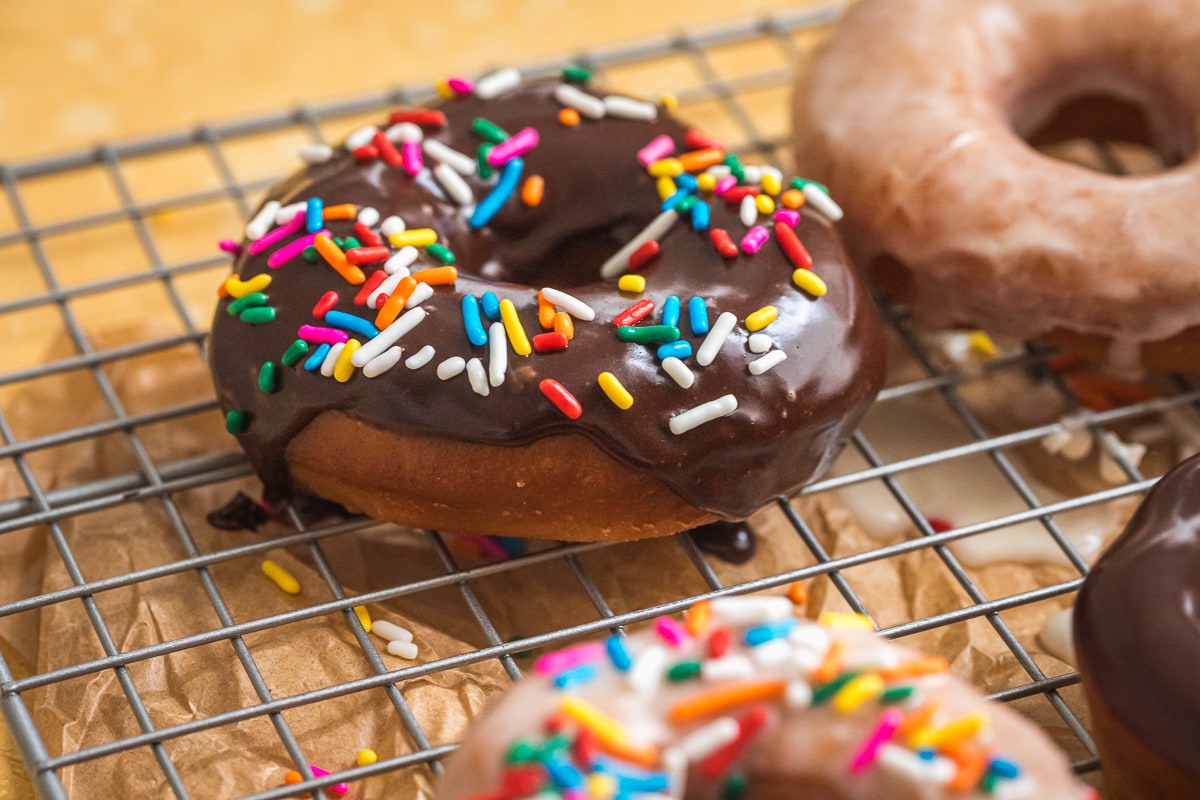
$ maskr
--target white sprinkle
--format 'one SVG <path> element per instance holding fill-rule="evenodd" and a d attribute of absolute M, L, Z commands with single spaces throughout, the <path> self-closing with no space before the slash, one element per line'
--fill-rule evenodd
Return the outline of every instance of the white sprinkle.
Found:
<path fill-rule="evenodd" d="M 669 209 L 660 214 L 653 220 L 638 234 L 603 263 L 600 269 L 601 278 L 606 280 L 618 277 L 628 269 L 629 256 L 645 242 L 658 238 L 664 234 L 677 222 L 679 217 L 678 212 L 673 209 Z"/>
<path fill-rule="evenodd" d="M 667 653 L 663 645 L 652 645 L 637 655 L 632 666 L 626 674 L 628 685 L 640 694 L 652 694 L 657 691 L 667 659 Z"/>
<path fill-rule="evenodd" d="M 900 657 L 894 648 L 884 646 L 877 646 L 851 652 L 848 652 L 843 661 L 843 666 L 846 670 L 869 671 L 877 671 L 896 668 L 900 662 Z"/>
<path fill-rule="evenodd" d="M 275 218 L 282 205 L 277 201 L 271 200 L 264 204 L 257 214 L 247 224 L 245 230 L 245 237 L 253 242 L 262 238 L 275 223 Z"/>
<path fill-rule="evenodd" d="M 372 309 L 378 309 L 381 304 L 378 300 L 385 295 L 391 295 L 395 290 L 401 280 L 408 275 L 408 269 L 402 269 L 401 271 L 390 275 L 383 281 L 368 295 L 367 302 L 367 306 Z"/>
<path fill-rule="evenodd" d="M 297 213 L 305 213 L 307 202 L 298 202 L 284 206 L 277 211 L 275 218 L 275 225 L 282 225 L 292 221 Z"/>
<path fill-rule="evenodd" d="M 466 367 L 468 380 L 473 391 L 480 396 L 487 397 L 490 391 L 487 372 L 486 368 L 484 367 L 481 359 L 476 357 L 467 361 Z"/>
<path fill-rule="evenodd" d="M 669 428 L 674 435 L 681 435 L 701 425 L 731 414 L 737 409 L 737 398 L 732 394 L 727 394 L 713 400 L 699 405 L 672 417 L 669 422 Z"/>
<path fill-rule="evenodd" d="M 497 321 L 490 324 L 488 332 L 489 358 L 488 372 L 490 385 L 499 387 L 504 381 L 508 363 L 507 351 L 508 347 L 506 330 L 502 322 Z"/>
<path fill-rule="evenodd" d="M 737 316 L 731 312 L 723 312 L 715 320 L 704 340 L 696 352 L 696 362 L 701 366 L 707 366 L 715 360 L 716 356 L 737 323 Z"/>
<path fill-rule="evenodd" d="M 789 682 L 785 691 L 784 701 L 788 709 L 797 710 L 807 709 L 812 704 L 812 691 L 808 684 L 800 680 L 794 680 Z"/>
<path fill-rule="evenodd" d="M 414 638 L 413 632 L 408 629 L 385 620 L 379 620 L 372 623 L 372 632 L 387 641 L 411 642 Z"/>
<path fill-rule="evenodd" d="M 398 346 L 393 346 L 369 361 L 362 368 L 364 376 L 368 378 L 373 378 L 388 371 L 396 365 L 401 360 L 402 349 Z"/>
<path fill-rule="evenodd" d="M 475 199 L 471 188 L 460 174 L 446 162 L 439 162 L 434 167 L 433 172 L 435 177 L 452 201 L 461 206 L 473 204 Z"/>
<path fill-rule="evenodd" d="M 402 122 L 391 126 L 386 130 L 385 134 L 390 141 L 397 142 L 420 142 L 424 139 L 424 134 L 421 128 L 416 124 L 409 122 Z"/>
<path fill-rule="evenodd" d="M 908 749 L 888 742 L 880 747 L 877 754 L 877 761 L 881 766 L 909 777 L 913 782 L 920 783 L 932 782 L 941 785 L 949 782 L 957 772 L 957 766 L 949 759 L 938 756 L 930 760 L 924 759 Z"/>
<path fill-rule="evenodd" d="M 1026 775 L 1021 775 L 1014 779 L 998 782 L 993 794 L 994 800 L 1028 800 L 1037 796 L 1038 785 Z"/>
<path fill-rule="evenodd" d="M 419 252 L 416 247 L 410 245 L 406 245 L 388 258 L 384 265 L 384 268 L 389 274 L 396 275 L 406 276 L 410 273 L 408 267 L 415 261 L 419 254 Z"/>
<path fill-rule="evenodd" d="M 788 634 L 788 640 L 798 649 L 823 655 L 828 649 L 830 645 L 830 638 L 827 632 L 821 627 L 809 624 L 796 626 Z"/>
<path fill-rule="evenodd" d="M 837 203 L 826 193 L 814 184 L 808 183 L 802 190 L 808 204 L 817 211 L 833 222 L 839 221 L 843 216 L 843 211 Z"/>
<path fill-rule="evenodd" d="M 706 169 L 705 172 L 718 179 L 726 176 L 732 174 L 732 167 L 726 164 L 716 164 Z"/>
<path fill-rule="evenodd" d="M 752 596 L 736 596 L 713 598 L 710 602 L 710 610 L 716 620 L 725 625 L 733 627 L 754 626 L 787 619 L 794 614 L 795 606 L 789 598 L 775 595 L 756 595 Z"/>
<path fill-rule="evenodd" d="M 745 165 L 743 169 L 745 183 L 749 185 L 755 185 L 760 183 L 763 174 L 761 166 L 757 165 Z"/>
<path fill-rule="evenodd" d="M 672 356 L 663 360 L 661 365 L 664 371 L 682 388 L 686 389 L 691 388 L 695 381 L 695 376 L 691 369 L 681 360 L 676 357 Z"/>
<path fill-rule="evenodd" d="M 474 85 L 474 94 L 481 99 L 491 99 L 518 86 L 521 80 L 521 75 L 518 69 L 510 67 L 496 71 L 478 79 Z"/>
<path fill-rule="evenodd" d="M 433 287 L 426 283 L 418 283 L 405 304 L 405 309 L 414 309 L 421 304 L 433 296 L 434 292 Z"/>
<path fill-rule="evenodd" d="M 764 353 L 771 349 L 772 345 L 772 341 L 769 335 L 760 332 L 751 334 L 748 340 L 748 347 L 750 351 L 759 354 Z"/>
<path fill-rule="evenodd" d="M 372 207 L 364 207 L 359 210 L 357 217 L 357 221 L 368 227 L 373 227 L 380 221 L 380 214 L 378 210 Z"/>
<path fill-rule="evenodd" d="M 603 100 L 587 93 L 569 84 L 561 84 L 554 89 L 554 97 L 560 104 L 574 109 L 584 116 L 594 119 L 604 118 L 606 111 L 606 105 Z"/>
<path fill-rule="evenodd" d="M 361 367 L 393 345 L 403 336 L 409 332 L 425 319 L 426 313 L 423 309 L 414 309 L 403 314 L 357 350 L 351 357 L 351 363 L 356 367 Z"/>
<path fill-rule="evenodd" d="M 468 176 L 476 174 L 478 165 L 477 160 L 455 149 L 436 139 L 425 139 L 422 145 L 425 154 L 434 160 L 447 164 L 461 175 Z"/>
<path fill-rule="evenodd" d="M 565 311 L 572 316 L 583 321 L 592 321 L 595 317 L 595 312 L 593 308 L 572 295 L 556 289 L 546 287 L 541 290 L 543 299 Z"/>
<path fill-rule="evenodd" d="M 302 161 L 309 165 L 313 165 L 323 163 L 332 157 L 333 149 L 328 145 L 321 143 L 306 143 L 299 148 L 298 154 Z"/>
<path fill-rule="evenodd" d="M 405 361 L 405 365 L 408 369 L 415 370 L 427 365 L 432 360 L 436 353 L 435 348 L 431 345 L 425 345 Z"/>
<path fill-rule="evenodd" d="M 370 144 L 375 134 L 379 129 L 375 126 L 371 125 L 360 128 L 349 135 L 346 140 L 345 145 L 349 150 L 354 150 L 365 145 Z"/>
<path fill-rule="evenodd" d="M 345 342 L 338 342 L 332 346 L 322 363 L 320 369 L 320 374 L 326 377 L 332 377 L 336 363 L 345 347 Z"/>
<path fill-rule="evenodd" d="M 705 759 L 714 752 L 737 738 L 740 730 L 737 720 L 729 716 L 723 716 L 708 723 L 690 733 L 677 743 L 677 747 L 692 761 L 699 761 Z"/>
<path fill-rule="evenodd" d="M 459 356 L 453 356 L 444 360 L 438 365 L 436 373 L 439 379 L 445 381 L 457 376 L 465 370 L 466 366 L 466 360 Z"/>
<path fill-rule="evenodd" d="M 416 644 L 412 642 L 406 642 L 392 641 L 387 646 L 387 652 L 392 655 L 408 660 L 415 660 L 418 654 L 418 649 Z"/>
<path fill-rule="evenodd" d="M 615 117 L 648 121 L 653 121 L 657 119 L 657 107 L 651 103 L 622 96 L 610 95 L 603 98 L 603 104 L 608 115 Z"/>
<path fill-rule="evenodd" d="M 682 800 L 686 789 L 686 782 L 689 763 L 686 755 L 676 747 L 668 747 L 662 751 L 661 759 L 663 771 L 667 772 L 668 780 L 668 793 L 666 797 L 670 800 Z"/>
<path fill-rule="evenodd" d="M 406 224 L 402 218 L 398 216 L 389 216 L 381 223 L 381 232 L 384 238 L 388 239 L 395 234 L 404 232 L 406 229 Z"/>
<path fill-rule="evenodd" d="M 757 221 L 758 215 L 756 200 L 755 196 L 747 195 L 741 201 L 739 209 L 739 217 L 744 226 L 751 227 L 755 225 Z"/>
<path fill-rule="evenodd" d="M 761 668 L 767 670 L 775 670 L 791 661 L 793 652 L 791 647 L 787 641 L 782 639 L 775 639 L 750 649 L 750 658 Z"/>
<path fill-rule="evenodd" d="M 739 654 L 728 654 L 721 658 L 704 659 L 701 663 L 701 679 L 705 682 L 722 682 L 754 678 L 756 671 L 753 664 L 746 656 Z"/>
<path fill-rule="evenodd" d="M 760 375 L 772 369 L 787 358 L 787 354 L 784 350 L 776 349 L 765 354 L 750 362 L 748 366 L 749 372 L 753 375 Z"/>

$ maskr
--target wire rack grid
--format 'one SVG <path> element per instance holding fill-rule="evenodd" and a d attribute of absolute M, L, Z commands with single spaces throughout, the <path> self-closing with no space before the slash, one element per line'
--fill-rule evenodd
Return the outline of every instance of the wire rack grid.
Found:
<path fill-rule="evenodd" d="M 687 533 L 673 539 L 671 569 L 694 572 L 695 589 L 631 605 L 614 596 L 589 559 L 630 546 L 558 545 L 501 560 L 475 558 L 437 532 L 413 532 L 437 563 L 439 572 L 381 587 L 348 587 L 329 549 L 378 525 L 362 517 L 309 524 L 292 510 L 285 530 L 232 545 L 212 545 L 189 493 L 248 484 L 252 480 L 245 458 L 223 439 L 179 457 L 160 443 L 181 426 L 218 423 L 218 413 L 207 384 L 157 407 L 144 408 L 121 373 L 161 354 L 200 365 L 212 287 L 228 268 L 226 256 L 189 251 L 174 232 L 199 228 L 207 241 L 238 226 L 262 191 L 285 172 L 277 153 L 348 129 L 357 118 L 429 99 L 432 89 L 405 88 L 1 167 L 5 216 L 0 216 L 0 261 L 7 273 L 0 294 L 0 323 L 22 332 L 48 330 L 61 354 L 43 358 L 40 347 L 26 346 L 0 366 L 0 477 L 17 490 L 0 501 L 0 540 L 41 537 L 63 580 L 29 584 L 0 595 L 0 623 L 79 603 L 97 645 L 92 655 L 49 667 L 0 652 L 0 705 L 38 792 L 49 799 L 68 796 L 62 774 L 78 766 L 141 750 L 171 797 L 206 796 L 208 792 L 190 783 L 171 746 L 186 737 L 252 721 L 267 722 L 303 783 L 235 787 L 235 795 L 265 800 L 308 792 L 323 798 L 331 786 L 409 769 L 436 774 L 455 743 L 434 737 L 407 697 L 408 682 L 484 663 L 498 664 L 511 680 L 519 680 L 524 653 L 584 636 L 619 630 L 686 607 L 699 598 L 779 588 L 795 581 L 823 582 L 846 609 L 875 616 L 885 636 L 918 638 L 974 623 L 990 628 L 1012 668 L 1004 685 L 985 687 L 1001 702 L 1041 704 L 1079 772 L 1098 783 L 1099 767 L 1072 671 L 1045 659 L 1026 633 L 1011 626 L 1009 613 L 1069 601 L 1087 572 L 1087 560 L 1059 523 L 1074 512 L 1139 497 L 1152 483 L 1119 447 L 1106 446 L 1124 481 L 1042 501 L 1019 455 L 1061 426 L 1054 422 L 998 427 L 976 408 L 973 387 L 1036 374 L 1070 410 L 1082 408 L 1068 384 L 1038 349 L 1018 349 L 969 370 L 946 362 L 898 308 L 882 303 L 900 369 L 875 407 L 914 401 L 939 405 L 963 432 L 961 444 L 894 457 L 882 452 L 867 433 L 856 434 L 851 447 L 860 463 L 809 485 L 797 501 L 780 500 L 765 513 L 806 555 L 794 564 L 758 571 L 755 558 L 732 572 Z M 762 161 L 788 165 L 788 89 L 796 67 L 839 14 L 834 5 L 572 56 L 612 86 L 643 90 L 647 82 L 676 90 L 682 113 Z M 289 724 L 289 711 L 371 691 L 381 692 L 406 733 L 408 748 L 373 763 L 318 776 L 309 769 L 311 741 Z M 163 722 L 138 686 L 137 668 L 216 645 L 231 647 L 257 702 L 207 715 Z M 472 646 L 432 661 L 400 666 L 382 654 L 353 611 L 355 605 L 392 603 L 433 591 L 453 592 L 474 632 Z M 360 653 L 362 674 L 334 685 L 282 693 L 260 668 L 255 636 L 318 618 L 349 631 Z M 127 649 L 113 633 L 104 599 L 180 576 L 194 576 L 207 603 L 211 627 Z M 1019 498 L 1020 508 L 948 529 L 934 524 L 904 483 L 907 475 L 970 458 L 986 458 L 998 486 Z M 954 543 L 1024 523 L 1036 524 L 1060 552 L 1063 566 L 1034 585 L 994 595 L 956 554 Z M 79 556 L 72 524 L 124 508 L 151 509 L 171 540 L 173 558 L 99 577 Z M 133 717 L 129 734 L 80 746 L 53 744 L 36 712 L 38 691 L 102 674 L 112 679 L 107 690 Z M 589 619 L 533 633 L 507 630 L 478 588 L 525 571 L 553 570 L 564 571 L 591 611 Z M 219 570 L 288 548 L 301 554 L 323 583 L 324 599 L 260 616 L 231 606 Z M 911 524 L 911 536 L 846 551 L 822 533 L 814 503 L 864 484 L 880 487 Z M 922 553 L 933 558 L 957 601 L 919 615 L 891 616 L 872 599 L 858 572 Z M 1200 393 L 1179 378 L 1159 396 L 1083 413 L 1081 426 L 1097 434 L 1195 404 Z M 65 410 L 90 399 L 101 412 L 42 430 L 18 409 L 22 392 L 48 388 Z M 55 457 L 103 444 L 123 455 L 70 481 L 54 470 Z M 130 304 L 140 325 L 126 338 L 98 336 L 91 325 L 97 306 L 110 313 Z M 76 267 L 99 247 L 106 251 L 103 277 L 76 278 Z M 188 188 L 168 196 L 154 195 L 155 173 L 167 169 Z M 70 199 L 98 186 L 104 203 L 77 207 Z M 524 65 L 526 74 L 550 74 L 562 63 Z M 1113 171 L 1121 168 L 1120 156 L 1102 148 L 1097 154 Z"/>

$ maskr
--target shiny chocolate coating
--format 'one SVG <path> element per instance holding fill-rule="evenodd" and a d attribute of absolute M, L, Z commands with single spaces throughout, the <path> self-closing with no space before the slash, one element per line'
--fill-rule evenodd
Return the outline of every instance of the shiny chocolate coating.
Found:
<path fill-rule="evenodd" d="M 372 380 L 358 372 L 345 384 L 295 366 L 280 369 L 277 389 L 267 394 L 256 383 L 261 364 L 279 360 L 303 324 L 322 324 L 312 316 L 313 305 L 330 289 L 338 291 L 337 309 L 371 320 L 375 312 L 353 302 L 359 287 L 349 285 L 327 265 L 298 259 L 276 269 L 267 268 L 267 252 L 239 257 L 233 269 L 244 280 L 265 272 L 274 279 L 266 291 L 277 318 L 266 325 L 249 325 L 218 307 L 209 344 L 210 363 L 222 411 L 242 410 L 247 420 L 239 441 L 270 490 L 290 487 L 285 451 L 291 438 L 322 412 L 335 409 L 374 427 L 514 447 L 554 434 L 582 433 L 618 462 L 653 475 L 693 505 L 723 518 L 743 518 L 774 497 L 792 493 L 830 464 L 882 384 L 885 348 L 876 310 L 829 222 L 806 210 L 796 228 L 829 292 L 816 299 L 792 285 L 792 266 L 775 240 L 756 254 L 722 258 L 704 230 L 694 230 L 685 216 L 660 238 L 661 253 L 641 270 L 648 284 L 642 295 L 619 292 L 615 280 L 600 280 L 599 266 L 660 213 L 661 198 L 636 153 L 659 134 L 672 137 L 677 153 L 686 151 L 686 127 L 660 110 L 656 121 L 607 117 L 568 127 L 560 122 L 553 81 L 540 80 L 486 101 L 470 95 L 442 103 L 448 125 L 424 133 L 472 157 L 484 140 L 471 131 L 472 120 L 484 117 L 511 134 L 532 127 L 541 139 L 523 158 L 523 175 L 544 177 L 544 200 L 532 208 L 514 194 L 489 223 L 475 230 L 468 225 L 472 207 L 453 204 L 427 168 L 414 177 L 379 160 L 358 161 L 342 146 L 325 163 L 304 167 L 268 195 L 286 205 L 320 196 L 326 207 L 349 202 L 403 218 L 409 229 L 432 227 L 455 255 L 458 279 L 421 304 L 429 316 L 400 342 L 406 358 L 427 343 L 437 349 L 433 363 L 415 371 L 400 364 Z M 464 375 L 444 382 L 435 375 L 436 364 L 451 356 L 488 358 L 487 346 L 472 346 L 463 331 L 462 298 L 490 291 L 513 302 L 529 336 L 538 332 L 536 291 L 545 286 L 567 291 L 596 309 L 595 321 L 577 321 L 568 349 L 520 357 L 509 351 L 507 378 L 485 398 L 474 393 Z M 682 337 L 696 347 L 704 340 L 688 327 L 687 304 L 694 295 L 705 299 L 710 320 L 731 311 L 740 322 L 709 367 L 684 359 L 696 373 L 695 385 L 685 391 L 663 372 L 654 346 L 619 341 L 612 319 L 643 296 L 660 307 L 670 294 L 683 304 Z M 764 375 L 750 375 L 745 317 L 768 304 L 778 308 L 778 317 L 765 331 L 788 358 Z M 731 392 L 739 400 L 736 412 L 678 436 L 667 428 L 671 416 Z M 582 416 L 569 420 L 538 389 L 545 377 L 560 382 L 581 402 Z M 710 197 L 713 227 L 725 227 L 738 242 L 746 231 L 734 207 Z M 602 392 L 596 377 L 611 371 L 634 397 L 632 409 L 620 411 Z M 475 175 L 466 178 L 478 202 L 495 183 Z M 351 236 L 353 220 L 325 222 L 334 237 Z M 412 270 L 437 263 L 423 254 Z M 658 323 L 658 309 L 643 324 Z"/>

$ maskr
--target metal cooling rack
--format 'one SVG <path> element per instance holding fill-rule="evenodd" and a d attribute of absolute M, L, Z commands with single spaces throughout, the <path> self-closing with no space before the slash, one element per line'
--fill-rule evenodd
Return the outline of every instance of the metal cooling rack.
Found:
<path fill-rule="evenodd" d="M 1030 350 L 991 361 L 975 372 L 942 365 L 897 307 L 882 307 L 898 350 L 919 376 L 887 387 L 879 404 L 919 395 L 945 402 L 973 439 L 960 447 L 886 463 L 861 432 L 852 442 L 868 468 L 812 483 L 802 494 L 811 498 L 856 484 L 880 482 L 911 519 L 919 536 L 843 557 L 832 557 L 799 507 L 781 499 L 774 510 L 810 553 L 812 562 L 781 574 L 762 574 L 725 586 L 710 558 L 687 533 L 676 538 L 681 563 L 695 570 L 707 590 L 644 608 L 614 612 L 586 566 L 586 556 L 607 546 L 594 544 L 563 545 L 506 560 L 463 566 L 448 537 L 422 532 L 445 571 L 439 576 L 351 596 L 325 554 L 328 542 L 374 524 L 362 518 L 308 526 L 293 512 L 288 534 L 232 549 L 201 553 L 192 535 L 198 522 L 182 514 L 175 498 L 191 489 L 244 479 L 250 472 L 244 457 L 228 450 L 160 464 L 144 437 L 149 428 L 218 413 L 212 397 L 197 397 L 154 412 L 129 413 L 109 374 L 120 363 L 172 350 L 202 349 L 206 323 L 194 320 L 185 295 L 194 277 L 213 285 L 228 266 L 224 254 L 178 259 L 167 255 L 155 218 L 219 203 L 232 204 L 238 216 L 248 217 L 255 197 L 283 173 L 243 177 L 230 152 L 245 142 L 287 136 L 321 140 L 328 125 L 345 131 L 355 117 L 428 100 L 433 90 L 407 87 L 389 91 L 37 160 L 0 165 L 0 177 L 14 229 L 0 232 L 0 247 L 26 251 L 46 291 L 0 301 L 0 323 L 7 315 L 54 314 L 74 352 L 33 366 L 0 364 L 0 392 L 12 392 L 51 376 L 87 374 L 112 417 L 70 429 L 22 438 L 0 408 L 0 466 L 18 476 L 24 493 L 0 500 L 0 537 L 46 531 L 51 557 L 61 559 L 72 584 L 0 605 L 0 618 L 81 601 L 104 655 L 68 667 L 18 676 L 0 655 L 0 706 L 41 796 L 66 798 L 60 770 L 138 748 L 149 751 L 175 797 L 203 796 L 203 789 L 186 785 L 164 742 L 254 718 L 270 723 L 304 782 L 298 786 L 244 786 L 242 796 L 265 800 L 310 792 L 322 798 L 330 785 L 399 770 L 437 770 L 455 743 L 432 743 L 404 697 L 406 680 L 495 659 L 514 681 L 520 677 L 519 654 L 583 635 L 596 635 L 683 609 L 701 597 L 768 589 L 800 580 L 827 580 L 852 610 L 870 612 L 855 586 L 854 568 L 924 550 L 933 550 L 967 599 L 961 606 L 883 629 L 884 636 L 903 637 L 980 619 L 991 626 L 1026 679 L 992 695 L 1003 702 L 1042 697 L 1076 740 L 1074 769 L 1096 777 L 1099 765 L 1078 704 L 1064 699 L 1063 690 L 1077 683 L 1076 673 L 1048 675 L 1004 618 L 1009 610 L 1074 594 L 1088 566 L 1061 531 L 1055 517 L 1073 510 L 1141 494 L 1153 483 L 1118 452 L 1112 453 L 1128 482 L 1045 506 L 1037 501 L 1012 453 L 1058 428 L 1053 424 L 992 434 L 963 396 L 963 388 L 979 378 L 1046 368 L 1046 355 Z M 839 13 L 836 4 L 709 30 L 573 55 L 609 84 L 642 69 L 689 69 L 695 80 L 676 91 L 683 116 L 718 115 L 732 149 L 783 165 L 790 162 L 785 121 L 769 131 L 763 120 L 785 117 L 793 68 Z M 382 689 L 411 738 L 412 751 L 319 779 L 309 772 L 305 741 L 288 726 L 284 711 L 374 689 Z M 217 642 L 229 642 L 259 700 L 254 705 L 166 727 L 156 727 L 128 667 Z M 442 660 L 391 669 L 351 609 L 447 586 L 461 595 L 486 645 Z M 359 644 L 369 674 L 349 682 L 285 697 L 272 694 L 245 637 L 302 620 L 342 616 Z M 135 502 L 158 504 L 184 555 L 169 564 L 88 581 L 63 528 L 63 522 Z M 185 573 L 196 575 L 221 625 L 211 630 L 124 652 L 114 641 L 95 595 Z M 595 609 L 595 619 L 569 628 L 503 642 L 472 586 L 484 578 L 552 565 L 567 569 Z M 946 545 L 959 539 L 1031 520 L 1041 523 L 1066 554 L 1075 576 L 1015 595 L 989 598 Z M 30 696 L 41 687 L 110 671 L 141 732 L 130 737 L 52 756 L 31 712 Z M 1028 505 L 1024 511 L 938 533 L 903 489 L 901 475 L 921 468 L 979 454 L 992 459 L 998 474 Z M 330 600 L 283 613 L 237 623 L 209 570 L 215 565 L 287 546 L 303 548 L 326 585 Z M 158 286 L 166 299 L 155 311 L 173 319 L 175 332 L 108 347 L 94 347 L 75 304 L 112 292 Z M 67 266 L 53 254 L 56 239 L 116 225 L 129 226 L 147 265 L 74 284 L 61 278 Z M 137 469 L 55 489 L 46 485 L 34 463 L 40 453 L 114 436 L 131 450 Z M 220 180 L 168 198 L 139 199 L 128 176 L 144 160 L 186 153 L 206 158 Z M 45 180 L 69 180 L 85 174 L 106 182 L 115 200 L 107 207 L 44 222 L 29 205 L 30 185 Z M 1172 395 L 1085 416 L 1092 431 L 1197 402 L 1200 392 L 1179 380 Z M 721 64 L 730 48 L 776 53 L 759 68 L 729 73 Z M 524 65 L 525 74 L 552 74 L 563 62 Z M 1064 382 L 1058 383 L 1067 404 L 1079 408 Z M 1105 150 L 1113 170 L 1121 163 Z"/>

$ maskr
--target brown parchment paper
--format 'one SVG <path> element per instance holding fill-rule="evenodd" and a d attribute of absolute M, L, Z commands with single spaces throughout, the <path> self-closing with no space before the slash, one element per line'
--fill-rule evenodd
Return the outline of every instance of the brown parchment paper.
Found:
<path fill-rule="evenodd" d="M 253 633 L 242 638 L 242 653 L 227 640 L 134 662 L 120 676 L 111 668 L 24 694 L 51 754 L 69 753 L 140 733 L 127 691 L 131 687 L 155 728 L 174 726 L 262 702 L 239 659 L 251 658 L 275 700 L 373 675 L 343 615 L 336 613 Z M 470 581 L 468 596 L 459 585 L 412 593 L 369 607 L 372 615 L 413 629 L 421 663 L 483 647 L 490 642 L 466 603 L 476 601 L 502 642 L 596 620 L 600 612 L 578 577 L 586 571 L 607 608 L 616 614 L 706 591 L 709 587 L 678 541 L 670 539 L 588 550 Z M 332 771 L 352 766 L 358 749 L 372 748 L 384 759 L 418 749 L 383 689 L 370 689 L 217 728 L 168 740 L 162 749 L 192 796 L 218 798 L 244 795 L 278 786 L 293 765 L 273 725 L 286 724 L 312 763 Z M 296 575 L 303 590 L 295 597 L 284 594 L 258 571 L 263 554 L 213 564 L 202 576 L 194 570 L 100 593 L 92 599 L 118 653 L 221 627 L 210 593 L 217 595 L 233 622 L 244 622 L 333 599 L 306 545 L 266 553 Z M 248 478 L 172 494 L 172 507 L 152 498 L 66 518 L 59 527 L 85 579 L 116 576 L 188 557 L 186 537 L 200 554 L 218 551 L 291 532 L 272 522 L 254 532 L 218 532 L 203 519 L 240 489 L 257 497 L 258 483 Z M 923 550 L 843 571 L 880 628 L 947 612 L 973 603 L 934 552 Z M 340 582 L 353 594 L 445 574 L 447 570 L 428 534 L 379 524 L 359 532 L 322 539 L 321 549 Z M 0 644 L 11 663 L 39 674 L 106 655 L 81 600 L 69 600 L 0 620 Z M 433 746 L 458 741 L 469 722 L 510 680 L 496 660 L 403 681 L 397 687 Z M 915 634 L 907 642 L 951 659 L 954 671 L 989 692 L 1023 684 L 1030 678 L 987 619 L 977 618 Z M 115 365 L 108 373 L 129 412 L 170 406 L 176 397 L 202 397 L 211 392 L 201 358 L 166 354 Z M 166 797 L 172 794 L 150 748 L 143 747 L 65 768 L 61 776 L 73 798 Z M 0 536 L 0 598 L 6 601 L 71 586 L 70 576 L 46 528 Z M 40 480 L 49 488 L 139 471 L 137 452 L 120 435 L 89 438 L 42 458 Z M 708 558 L 719 580 L 727 585 L 809 566 L 814 557 L 779 509 L 768 509 L 751 521 L 760 536 L 758 554 L 747 564 L 735 565 Z M 139 439 L 157 466 L 233 448 L 215 411 L 138 430 Z M 106 414 L 100 401 L 75 402 L 89 393 L 71 386 L 80 376 L 25 392 L 5 403 L 10 420 L 33 420 L 50 430 L 72 429 Z M 798 501 L 798 511 L 830 558 L 863 552 L 879 546 L 829 494 Z M 1066 568 L 999 565 L 970 573 L 987 599 L 1006 596 L 1070 578 Z M 1002 612 L 1001 619 L 1049 676 L 1070 669 L 1038 648 L 1037 633 L 1045 619 L 1071 602 L 1068 597 Z M 350 798 L 429 797 L 432 772 L 422 766 L 352 783 Z M 1046 699 L 1036 696 L 1015 703 L 1078 757 L 1084 753 Z M 828 576 L 811 580 L 807 614 L 847 608 Z M 486 561 L 462 542 L 446 536 L 449 551 L 461 566 Z M 14 474 L 0 474 L 5 497 L 25 497 L 28 491 Z M 1078 687 L 1069 687 L 1061 694 L 1077 713 L 1085 713 Z M 410 663 L 383 654 L 388 670 Z M 175 531 L 175 513 L 188 536 Z"/>

